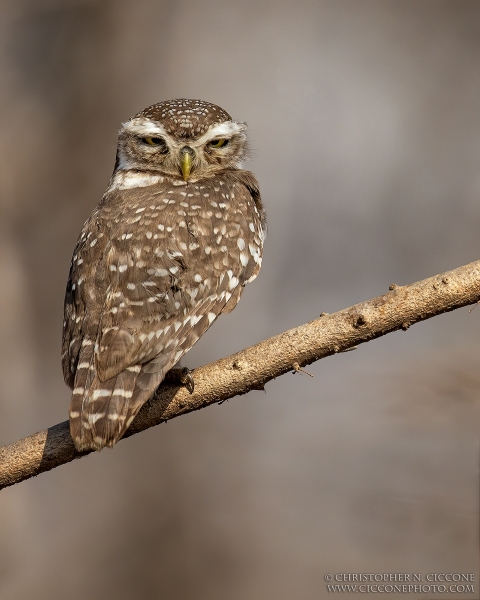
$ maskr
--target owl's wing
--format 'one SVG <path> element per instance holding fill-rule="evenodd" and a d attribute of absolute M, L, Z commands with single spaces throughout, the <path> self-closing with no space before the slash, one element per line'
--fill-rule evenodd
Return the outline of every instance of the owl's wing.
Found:
<path fill-rule="evenodd" d="M 98 208 L 85 223 L 75 247 L 71 263 L 65 296 L 62 344 L 62 363 L 64 378 L 67 385 L 73 388 L 82 345 L 93 345 L 96 338 L 98 323 L 102 308 L 101 299 L 105 293 L 108 284 L 104 267 L 97 257 L 103 255 L 109 242 L 108 227 L 106 223 L 98 217 Z"/>
<path fill-rule="evenodd" d="M 240 206 L 244 207 L 243 214 L 248 217 L 240 228 L 237 243 L 239 251 L 238 261 L 243 268 L 238 276 L 239 284 L 234 290 L 231 297 L 221 311 L 223 315 L 231 312 L 236 306 L 246 285 L 254 280 L 260 271 L 263 255 L 263 245 L 267 231 L 266 215 L 261 198 L 258 183 L 254 174 L 248 171 L 240 170 L 236 171 L 230 171 L 224 175 L 239 201 Z"/>

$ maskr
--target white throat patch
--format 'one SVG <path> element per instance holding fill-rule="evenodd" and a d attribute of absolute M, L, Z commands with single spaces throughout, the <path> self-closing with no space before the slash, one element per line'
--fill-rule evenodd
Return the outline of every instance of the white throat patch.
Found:
<path fill-rule="evenodd" d="M 110 192 L 116 190 L 138 188 L 148 187 L 157 184 L 164 182 L 164 178 L 161 174 L 156 175 L 149 173 L 134 171 L 126 171 L 118 170 L 114 175 L 108 190 Z"/>

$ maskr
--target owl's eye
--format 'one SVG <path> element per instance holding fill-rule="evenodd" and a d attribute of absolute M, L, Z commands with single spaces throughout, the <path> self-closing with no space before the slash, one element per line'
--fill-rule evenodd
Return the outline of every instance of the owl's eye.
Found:
<path fill-rule="evenodd" d="M 165 141 L 163 138 L 159 137 L 145 137 L 141 139 L 143 143 L 153 146 L 164 146 L 166 150 L 166 146 Z"/>
<path fill-rule="evenodd" d="M 220 138 L 222 139 L 216 139 L 209 142 L 210 146 L 214 148 L 219 148 L 223 147 L 227 145 L 229 140 L 224 138 Z"/>

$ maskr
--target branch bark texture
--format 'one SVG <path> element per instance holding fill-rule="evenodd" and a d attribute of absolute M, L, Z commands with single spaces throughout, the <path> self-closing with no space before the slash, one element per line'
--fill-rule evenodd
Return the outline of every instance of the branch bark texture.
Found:
<path fill-rule="evenodd" d="M 162 385 L 153 397 L 144 405 L 124 437 L 128 437 L 167 420 L 256 389 L 263 389 L 267 382 L 283 374 L 300 368 L 327 356 L 347 350 L 362 343 L 400 329 L 406 329 L 416 323 L 448 311 L 478 302 L 480 298 L 480 260 L 470 264 L 407 286 L 392 285 L 386 294 L 329 315 L 323 313 L 315 320 L 280 334 L 235 354 L 194 370 L 195 390 L 191 396 L 185 388 Z M 88 454 L 77 452 L 69 434 L 68 420 L 0 449 L 0 489 L 12 485 Z"/>

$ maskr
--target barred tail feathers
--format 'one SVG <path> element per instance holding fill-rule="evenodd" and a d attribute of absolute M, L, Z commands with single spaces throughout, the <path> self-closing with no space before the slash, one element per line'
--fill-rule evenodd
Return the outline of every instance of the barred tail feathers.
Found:
<path fill-rule="evenodd" d="M 127 428 L 131 410 L 131 401 L 137 377 L 140 371 L 140 366 L 129 367 L 118 375 L 102 383 L 95 375 L 93 351 L 88 364 L 87 375 L 83 374 L 84 369 L 77 369 L 74 389 L 72 395 L 70 411 L 70 433 L 78 451 L 93 450 L 99 450 L 106 446 L 111 447 L 121 438 Z M 79 366 L 87 362 L 86 357 L 81 355 Z"/>
<path fill-rule="evenodd" d="M 88 449 L 81 444 L 83 439 L 82 428 L 82 415 L 85 392 L 87 394 L 94 378 L 94 347 L 91 341 L 86 339 L 83 343 L 79 353 L 79 358 L 76 368 L 70 406 L 70 434 L 78 450 Z"/>
<path fill-rule="evenodd" d="M 89 346 L 80 355 L 70 409 L 70 432 L 78 451 L 93 450 L 100 450 L 104 447 L 112 447 L 124 434 L 142 406 L 152 395 L 174 363 L 174 358 L 170 355 L 160 355 L 142 367 L 138 365 L 129 367 L 116 376 L 102 383 L 95 374 L 93 348 Z"/>

